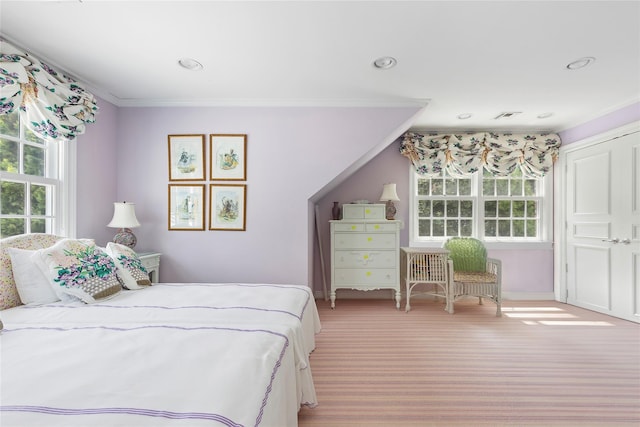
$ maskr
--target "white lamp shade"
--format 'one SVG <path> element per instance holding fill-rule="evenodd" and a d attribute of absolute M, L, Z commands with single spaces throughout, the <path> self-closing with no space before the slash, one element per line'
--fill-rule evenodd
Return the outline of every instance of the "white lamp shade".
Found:
<path fill-rule="evenodd" d="M 390 183 L 388 184 L 384 184 L 383 186 L 383 190 L 382 194 L 380 198 L 380 201 L 398 201 L 400 200 L 397 194 L 396 189 L 396 184 L 394 183 Z"/>
<path fill-rule="evenodd" d="M 111 222 L 106 226 L 114 228 L 131 228 L 138 227 L 141 225 L 138 221 L 135 214 L 135 203 L 119 202 L 114 202 L 114 213 Z"/>

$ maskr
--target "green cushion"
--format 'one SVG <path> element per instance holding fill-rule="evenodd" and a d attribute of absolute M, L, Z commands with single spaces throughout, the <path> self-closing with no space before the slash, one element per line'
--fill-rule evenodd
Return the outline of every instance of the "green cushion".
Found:
<path fill-rule="evenodd" d="M 454 237 L 445 242 L 444 248 L 450 251 L 449 257 L 453 260 L 454 271 L 479 272 L 484 272 L 486 269 L 486 257 L 487 259 L 486 249 L 481 241 L 474 238 L 462 237 Z"/>

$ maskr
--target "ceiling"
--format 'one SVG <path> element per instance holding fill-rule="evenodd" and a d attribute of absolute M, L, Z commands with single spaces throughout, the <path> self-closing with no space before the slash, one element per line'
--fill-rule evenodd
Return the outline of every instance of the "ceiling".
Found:
<path fill-rule="evenodd" d="M 426 106 L 411 128 L 425 130 L 539 130 L 560 131 L 640 101 L 640 1 L 205 1 L 1 1 L 0 6 L 0 34 L 7 40 L 74 76 L 96 95 L 119 106 Z M 386 70 L 374 68 L 373 61 L 382 56 L 394 56 L 398 65 Z M 192 71 L 179 67 L 179 58 L 192 58 L 204 65 L 202 70 Z M 585 68 L 569 70 L 566 65 L 587 56 L 596 60 Z M 519 113 L 506 118 L 495 118 L 507 112 Z M 457 118 L 462 114 L 472 114 L 466 119 Z"/>

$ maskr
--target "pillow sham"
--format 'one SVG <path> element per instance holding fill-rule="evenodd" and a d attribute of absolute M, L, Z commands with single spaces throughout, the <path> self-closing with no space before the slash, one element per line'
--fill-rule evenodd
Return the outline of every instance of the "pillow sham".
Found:
<path fill-rule="evenodd" d="M 148 273 L 135 251 L 127 246 L 113 242 L 109 242 L 106 247 L 106 251 L 112 258 L 115 262 L 117 269 L 117 275 L 124 287 L 131 290 L 136 289 L 140 289 L 150 285 L 151 283 Z"/>
<path fill-rule="evenodd" d="M 60 300 L 52 288 L 48 279 L 37 266 L 34 257 L 38 251 L 15 248 L 6 248 L 10 257 L 14 281 L 22 304 L 40 305 L 55 302 Z"/>
<path fill-rule="evenodd" d="M 53 246 L 37 251 L 36 258 L 38 265 L 49 281 L 60 298 L 66 295 L 74 296 L 86 303 L 91 303 L 111 297 L 119 293 L 122 289 L 116 274 L 117 269 L 115 263 L 105 251 L 95 245 L 93 239 L 62 239 Z"/>

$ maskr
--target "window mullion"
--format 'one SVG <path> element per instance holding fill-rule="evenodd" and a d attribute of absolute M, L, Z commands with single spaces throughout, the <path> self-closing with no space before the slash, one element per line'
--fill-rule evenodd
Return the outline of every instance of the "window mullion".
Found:
<path fill-rule="evenodd" d="M 46 185 L 56 185 L 60 182 L 56 179 L 52 178 L 46 178 L 37 176 L 20 174 L 9 172 L 0 171 L 0 177 L 2 180 L 20 182 L 30 182 L 35 184 Z"/>
<path fill-rule="evenodd" d="M 24 204 L 25 226 L 25 233 L 31 233 L 32 212 L 31 207 L 31 182 L 27 181 L 25 184 L 25 197 Z"/>
<path fill-rule="evenodd" d="M 483 185 L 481 177 L 482 169 L 472 175 L 472 185 L 473 191 L 472 195 L 473 199 L 473 227 L 472 236 L 482 239 L 484 235 L 484 204 L 482 192 Z"/>
<path fill-rule="evenodd" d="M 76 237 L 76 170 L 75 166 L 77 157 L 77 141 L 61 141 L 57 143 L 56 160 L 58 171 L 62 171 L 62 174 L 58 173 L 62 184 L 55 187 L 55 197 L 57 209 L 54 214 L 54 222 L 53 227 L 56 233 L 69 237 Z M 60 215 L 60 211 L 64 211 L 65 215 Z"/>

